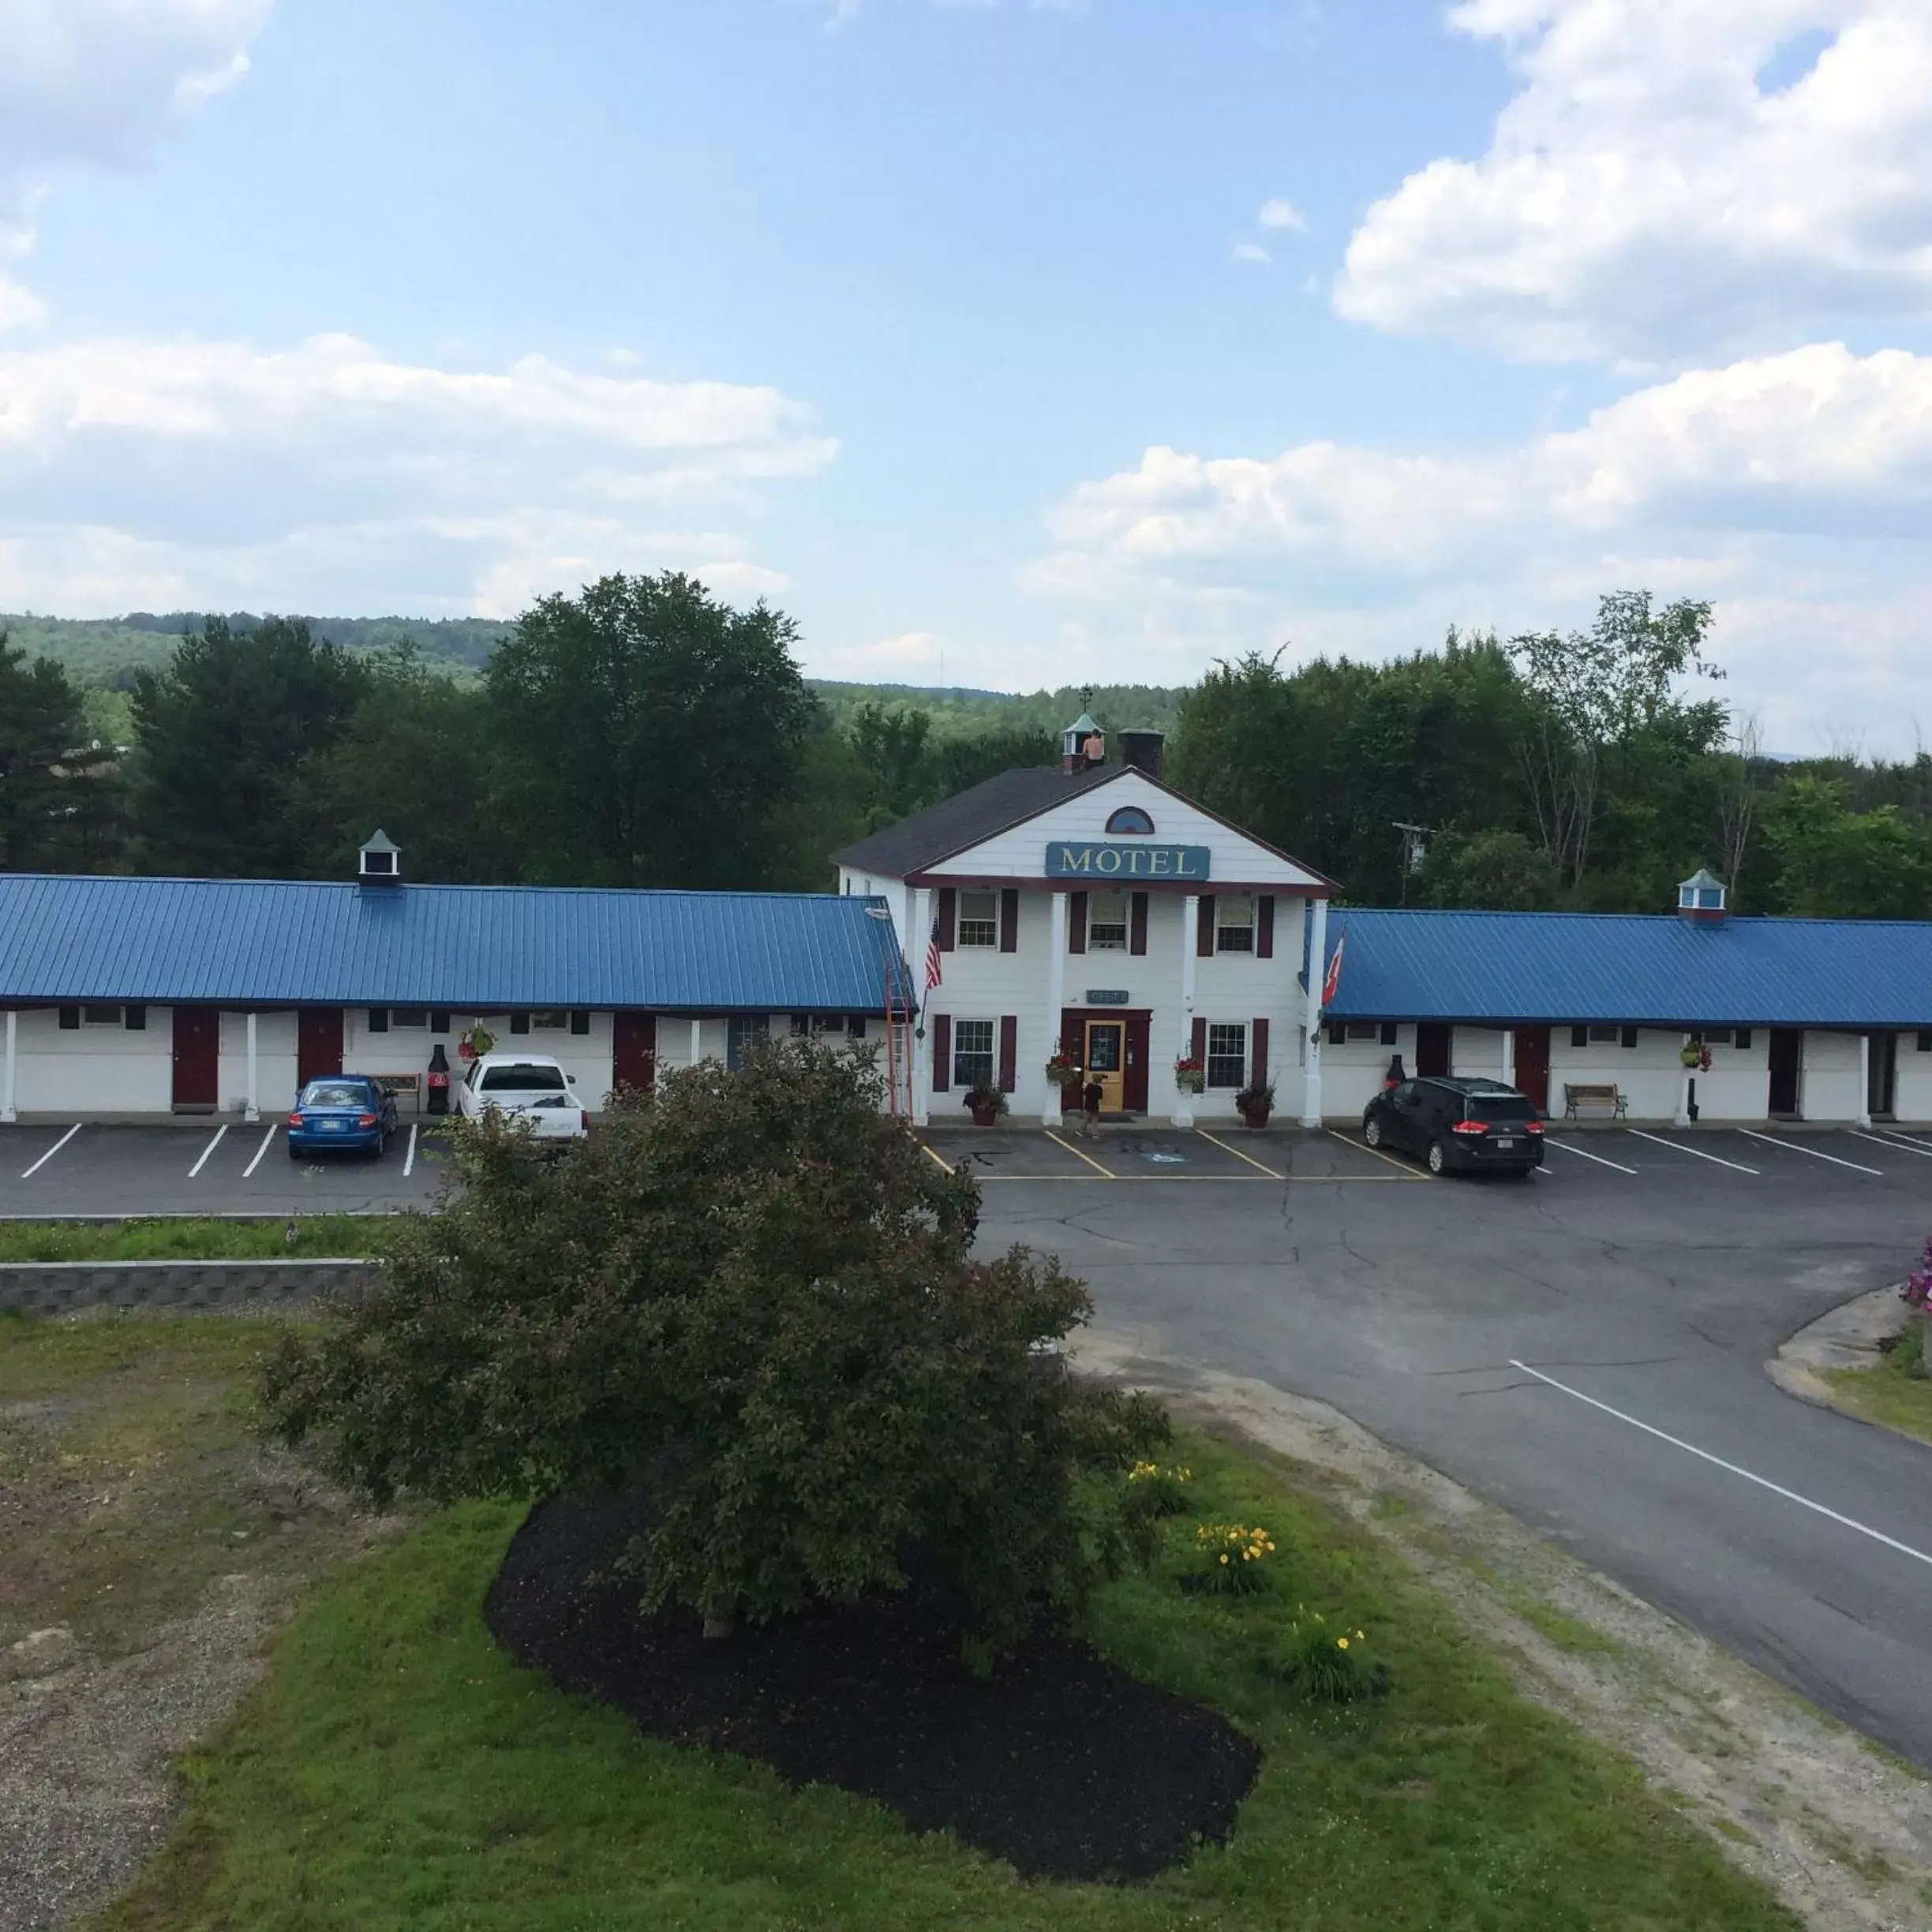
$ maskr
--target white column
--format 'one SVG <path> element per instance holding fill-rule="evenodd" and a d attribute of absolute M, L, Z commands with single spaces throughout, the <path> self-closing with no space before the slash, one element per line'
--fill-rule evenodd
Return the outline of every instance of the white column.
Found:
<path fill-rule="evenodd" d="M 1691 1123 L 1690 1111 L 1691 1084 L 1694 1076 L 1693 1070 L 1687 1066 L 1681 1073 L 1679 1099 L 1673 1124 L 1680 1128 L 1689 1126 Z M 1687 1033 L 1683 1037 L 1683 1045 L 1690 1045 L 1691 1036 Z"/>
<path fill-rule="evenodd" d="M 246 1051 L 246 1073 L 245 1121 L 253 1124 L 259 1121 L 258 1059 L 257 1014 L 251 1009 L 245 1015 Z"/>
<path fill-rule="evenodd" d="M 691 1020 L 689 1065 L 695 1067 L 698 1064 L 702 1058 L 702 1018 L 694 1017 Z"/>
<path fill-rule="evenodd" d="M 17 1118 L 17 1012 L 10 1007 L 5 1014 L 3 1062 L 0 1062 L 0 1122 L 13 1122 Z"/>
<path fill-rule="evenodd" d="M 1314 897 L 1309 901 L 1309 934 L 1307 981 L 1303 1002 L 1305 1054 L 1304 1075 L 1304 1096 L 1301 1123 L 1305 1128 L 1318 1129 L 1322 1122 L 1320 1061 L 1321 1036 L 1321 996 L 1327 964 L 1326 951 L 1327 898 Z"/>
<path fill-rule="evenodd" d="M 1181 935 L 1181 969 L 1178 1031 L 1174 1058 L 1183 1057 L 1191 1050 L 1196 1002 L 1197 938 L 1200 896 L 1189 894 L 1183 898 Z M 1192 1128 L 1195 1123 L 1196 1095 L 1177 1089 L 1172 1121 L 1178 1128 Z"/>
<path fill-rule="evenodd" d="M 1859 1108 L 1859 1125 L 1868 1130 L 1872 1125 L 1870 1103 L 1872 1086 L 1874 1036 L 1867 1032 L 1862 1036 L 1862 1050 L 1860 1058 L 1860 1095 Z"/>
<path fill-rule="evenodd" d="M 1069 900 L 1068 893 L 1057 890 L 1050 897 L 1048 990 L 1047 999 L 1050 1050 L 1064 1044 L 1060 1039 L 1061 1017 L 1065 1005 L 1065 961 L 1067 952 Z M 1041 1125 L 1050 1130 L 1059 1128 L 1062 1121 L 1061 1094 L 1058 1085 L 1048 1080 L 1042 1105 Z"/>
<path fill-rule="evenodd" d="M 912 1121 L 917 1127 L 930 1124 L 931 1047 L 924 984 L 927 953 L 932 938 L 933 904 L 931 888 L 918 888 L 912 894 L 912 931 L 908 952 L 919 1002 L 915 1033 L 912 1069 Z"/>
<path fill-rule="evenodd" d="M 1507 1028 L 1502 1031 L 1501 1047 L 1501 1081 L 1504 1085 L 1514 1087 L 1515 1084 L 1515 1031 Z"/>

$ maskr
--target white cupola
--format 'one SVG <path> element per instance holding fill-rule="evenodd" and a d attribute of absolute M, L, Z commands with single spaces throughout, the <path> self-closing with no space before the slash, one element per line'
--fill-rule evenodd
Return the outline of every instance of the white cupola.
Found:
<path fill-rule="evenodd" d="M 400 855 L 399 848 L 379 827 L 359 850 L 358 881 L 365 885 L 398 885 L 401 879 Z"/>
<path fill-rule="evenodd" d="M 1075 774 L 1105 763 L 1105 737 L 1102 729 L 1085 710 L 1062 734 L 1062 771 Z"/>
<path fill-rule="evenodd" d="M 1706 868 L 1701 867 L 1691 877 L 1679 884 L 1677 908 L 1680 916 L 1701 922 L 1722 921 L 1727 915 L 1727 889 L 1724 882 Z"/>

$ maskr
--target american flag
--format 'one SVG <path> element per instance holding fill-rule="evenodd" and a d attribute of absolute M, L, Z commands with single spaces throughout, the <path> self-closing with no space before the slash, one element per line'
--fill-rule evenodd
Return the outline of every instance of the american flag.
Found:
<path fill-rule="evenodd" d="M 1346 927 L 1338 938 L 1334 953 L 1329 964 L 1322 991 L 1321 1005 L 1325 1008 L 1335 1002 L 1342 973 L 1346 940 Z"/>
<path fill-rule="evenodd" d="M 943 982 L 938 922 L 934 919 L 926 955 L 924 972 L 924 991 L 928 994 Z"/>

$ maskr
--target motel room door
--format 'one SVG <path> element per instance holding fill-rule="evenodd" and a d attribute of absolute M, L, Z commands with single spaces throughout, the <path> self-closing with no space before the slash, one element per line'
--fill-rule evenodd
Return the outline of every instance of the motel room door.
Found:
<path fill-rule="evenodd" d="M 1445 1077 L 1450 1074 L 1451 1061 L 1452 1028 L 1442 1023 L 1418 1023 L 1417 1028 L 1415 1075 L 1419 1077 Z"/>
<path fill-rule="evenodd" d="M 1515 1084 L 1540 1114 L 1547 1113 L 1551 1041 L 1551 1029 L 1547 1026 L 1518 1028 L 1515 1038 Z"/>
<path fill-rule="evenodd" d="M 219 1104 L 219 1010 L 213 1006 L 176 1005 L 173 1010 L 173 1106 L 178 1111 L 215 1110 Z"/>
<path fill-rule="evenodd" d="M 1126 1046 L 1127 1023 L 1124 1018 L 1089 1019 L 1085 1021 L 1083 1065 L 1090 1081 L 1097 1077 L 1103 1088 L 1102 1110 L 1112 1114 L 1125 1111 Z"/>
<path fill-rule="evenodd" d="M 1798 1029 L 1772 1028 L 1769 1035 L 1769 1111 L 1773 1117 L 1795 1118 L 1799 1113 L 1803 1033 Z"/>
<path fill-rule="evenodd" d="M 1869 1113 L 1874 1118 L 1891 1119 L 1896 1112 L 1897 1035 L 1890 1032 L 1869 1035 L 1866 1049 L 1870 1056 L 1870 1073 L 1867 1099 Z"/>
<path fill-rule="evenodd" d="M 339 1075 L 343 1072 L 344 1032 L 343 1009 L 332 1008 L 302 1008 L 298 1013 L 298 1094 L 313 1079 Z"/>
<path fill-rule="evenodd" d="M 616 1087 L 629 1086 L 641 1091 L 650 1091 L 654 1084 L 656 1015 L 653 1013 L 620 1010 L 613 1015 L 613 1084 Z"/>

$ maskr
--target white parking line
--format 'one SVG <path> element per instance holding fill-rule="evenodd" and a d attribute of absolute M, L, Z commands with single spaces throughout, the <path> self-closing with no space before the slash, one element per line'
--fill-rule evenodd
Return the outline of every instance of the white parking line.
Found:
<path fill-rule="evenodd" d="M 1887 1144 L 1902 1144 L 1911 1148 L 1932 1151 L 1932 1142 L 1926 1141 L 1895 1129 L 1886 1129 Z"/>
<path fill-rule="evenodd" d="M 1758 1175 L 1760 1170 L 1724 1159 L 1696 1148 L 1690 1148 L 1644 1131 L 1633 1129 L 1625 1130 L 1636 1137 L 1651 1141 L 1674 1151 L 1687 1154 L 1750 1175 Z"/>
<path fill-rule="evenodd" d="M 416 1153 L 418 1128 L 414 1122 L 410 1129 L 402 1173 L 404 1178 L 409 1178 L 412 1171 Z"/>
<path fill-rule="evenodd" d="M 1909 1151 L 1924 1158 L 1932 1158 L 1932 1147 L 1908 1140 L 1890 1139 L 1857 1130 L 1848 1130 L 1853 1136 L 1893 1151 Z"/>
<path fill-rule="evenodd" d="M 21 1178 L 24 1179 L 29 1178 L 49 1161 L 78 1133 L 81 1124 L 77 1123 L 27 1169 L 23 1171 Z"/>
<path fill-rule="evenodd" d="M 1878 1178 L 1884 1178 L 1884 1171 L 1827 1154 L 1795 1140 L 1769 1136 L 1749 1129 L 1739 1129 L 1739 1132 L 1747 1136 L 1773 1146 L 1803 1153 L 1811 1157 Z"/>
<path fill-rule="evenodd" d="M 1544 1144 L 1612 1168 L 1622 1173 L 1634 1175 L 1638 1170 L 1578 1147 L 1546 1136 Z"/>
<path fill-rule="evenodd" d="M 189 1178 L 197 1178 L 210 1156 L 229 1130 L 227 1123 L 224 1123 L 217 1131 L 189 1170 Z"/>
<path fill-rule="evenodd" d="M 273 1123 L 269 1127 L 256 1152 L 244 1171 L 244 1178 L 252 1178 L 273 1140 L 279 1123 Z"/>
<path fill-rule="evenodd" d="M 1514 1357 L 1509 1365 L 1629 1425 L 1810 1510 L 1930 1567 L 1931 1556 L 1668 1433 L 1558 1381 Z"/>

